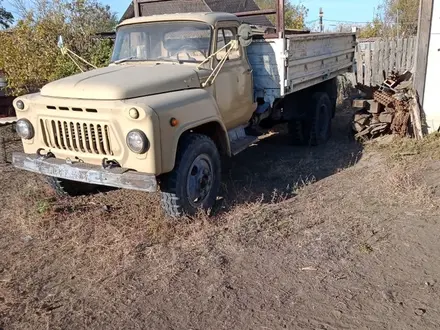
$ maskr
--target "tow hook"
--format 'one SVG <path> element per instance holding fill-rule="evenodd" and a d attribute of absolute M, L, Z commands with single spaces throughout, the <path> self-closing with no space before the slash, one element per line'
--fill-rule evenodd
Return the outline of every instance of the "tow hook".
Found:
<path fill-rule="evenodd" d="M 75 157 L 75 161 L 78 163 L 84 163 L 84 161 L 78 157 L 76 155 Z M 70 158 L 66 158 L 66 163 L 71 165 L 74 164 L 74 160 L 73 162 Z"/>
<path fill-rule="evenodd" d="M 51 152 L 49 150 L 46 154 L 42 154 L 42 151 L 46 151 L 42 148 L 39 148 L 36 152 L 37 156 L 38 154 L 39 159 L 41 159 L 45 160 L 51 158 L 55 158 L 55 155 Z"/>
<path fill-rule="evenodd" d="M 106 158 L 105 157 L 102 161 L 102 166 L 103 168 L 108 170 L 109 169 L 121 167 L 119 163 L 115 160 L 110 160 Z"/>

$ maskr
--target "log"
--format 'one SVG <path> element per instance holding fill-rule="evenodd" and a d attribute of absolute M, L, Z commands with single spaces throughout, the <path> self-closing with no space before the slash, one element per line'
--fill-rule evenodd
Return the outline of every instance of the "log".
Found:
<path fill-rule="evenodd" d="M 389 128 L 389 124 L 383 123 L 378 125 L 377 125 L 372 129 L 370 133 L 373 135 L 379 133 L 383 133 Z"/>
<path fill-rule="evenodd" d="M 393 113 L 385 112 L 381 112 L 379 116 L 379 121 L 382 123 L 387 123 L 391 124 L 392 123 L 394 118 L 394 114 Z"/>
<path fill-rule="evenodd" d="M 413 90 L 409 90 L 408 93 L 411 97 L 411 101 L 409 102 L 410 106 L 411 124 L 412 122 L 413 130 L 416 139 L 420 140 L 424 138 L 423 133 L 421 121 L 421 114 L 418 95 Z"/>
<path fill-rule="evenodd" d="M 370 121 L 370 116 L 368 115 L 355 115 L 355 117 L 354 122 L 359 124 L 362 125 L 369 125 Z"/>
<path fill-rule="evenodd" d="M 371 108 L 370 106 L 369 112 L 373 114 L 377 114 L 383 111 L 384 107 L 383 105 L 375 101 L 373 103 L 372 101 Z"/>
<path fill-rule="evenodd" d="M 371 121 L 371 124 L 379 124 L 380 122 L 379 118 L 379 114 L 373 114 L 373 117 Z"/>
<path fill-rule="evenodd" d="M 370 107 L 370 102 L 366 100 L 362 99 L 355 99 L 354 101 L 353 99 L 352 107 L 358 109 L 363 109 L 368 110 Z"/>
<path fill-rule="evenodd" d="M 354 122 L 353 125 L 353 130 L 357 132 L 360 132 L 364 130 L 366 126 L 360 124 L 356 122 Z"/>

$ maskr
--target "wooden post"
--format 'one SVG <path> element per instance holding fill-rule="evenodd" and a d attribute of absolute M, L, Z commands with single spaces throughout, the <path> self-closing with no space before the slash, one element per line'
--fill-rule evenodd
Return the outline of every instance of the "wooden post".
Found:
<path fill-rule="evenodd" d="M 279 38 L 284 38 L 285 32 L 285 24 L 284 20 L 285 16 L 284 10 L 285 12 L 285 5 L 284 1 L 286 0 L 278 0 L 277 3 L 277 22 L 276 20 L 277 28 L 277 33 Z"/>
<path fill-rule="evenodd" d="M 372 81 L 371 85 L 373 86 L 381 84 L 383 81 L 383 79 L 381 79 L 380 67 L 379 63 L 380 63 L 381 44 L 380 40 L 376 40 L 374 44 L 374 51 L 372 61 Z"/>
<path fill-rule="evenodd" d="M 390 70 L 390 40 L 392 39 L 386 39 L 384 43 L 384 66 L 383 70 L 385 71 L 385 78 L 389 76 Z"/>
<path fill-rule="evenodd" d="M 415 50 L 415 39 L 414 37 L 410 37 L 408 41 L 408 45 L 407 62 L 407 70 L 412 70 L 414 66 Z"/>
<path fill-rule="evenodd" d="M 380 42 L 379 64 L 379 71 L 377 81 L 378 84 L 382 84 L 384 80 L 383 74 L 385 59 L 385 41 L 382 39 Z"/>
<path fill-rule="evenodd" d="M 371 58 L 372 54 L 371 53 L 371 43 L 367 43 L 365 53 L 365 80 L 364 82 L 365 86 L 369 87 L 372 85 L 371 80 L 372 73 Z"/>
<path fill-rule="evenodd" d="M 402 72 L 406 70 L 407 70 L 411 69 L 407 67 L 407 62 L 408 44 L 408 38 L 404 38 L 406 39 L 403 39 L 402 54 L 402 60 L 401 64 Z"/>
<path fill-rule="evenodd" d="M 138 0 L 133 0 L 134 12 L 134 17 L 140 17 L 140 13 Z"/>
<path fill-rule="evenodd" d="M 391 39 L 390 42 L 390 49 L 389 72 L 388 74 L 392 72 L 390 71 L 394 71 L 396 64 L 396 41 L 395 39 Z"/>
<path fill-rule="evenodd" d="M 428 52 L 430 39 L 432 18 L 433 10 L 434 0 L 421 0 L 420 3 L 419 12 L 418 35 L 417 35 L 414 71 L 414 87 L 418 95 L 420 101 L 420 105 L 423 107 L 426 74 L 427 72 Z"/>
<path fill-rule="evenodd" d="M 401 74 L 403 73 L 402 66 L 402 61 L 403 45 L 403 41 L 400 37 L 397 41 L 396 60 L 396 70 Z"/>
<path fill-rule="evenodd" d="M 357 60 L 357 77 L 356 77 L 358 85 L 359 84 L 364 85 L 364 80 L 363 73 L 364 69 L 363 64 L 363 60 L 362 53 L 358 44 L 356 47 L 356 51 L 355 55 L 357 56 L 356 62 Z"/>

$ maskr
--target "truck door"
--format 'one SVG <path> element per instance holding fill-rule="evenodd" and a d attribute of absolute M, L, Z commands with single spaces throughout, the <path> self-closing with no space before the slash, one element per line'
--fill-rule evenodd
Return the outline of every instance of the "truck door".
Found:
<path fill-rule="evenodd" d="M 247 123 L 256 107 L 253 101 L 253 87 L 252 70 L 249 64 L 246 56 L 243 52 L 243 48 L 239 46 L 239 49 L 231 51 L 219 74 L 215 80 L 214 87 L 215 97 L 225 125 L 228 130 Z M 220 49 L 236 37 L 238 23 L 232 27 L 230 23 L 226 26 L 220 26 L 216 29 L 215 38 L 216 51 Z M 218 61 L 226 55 L 226 49 L 216 56 L 214 66 L 217 65 Z"/>

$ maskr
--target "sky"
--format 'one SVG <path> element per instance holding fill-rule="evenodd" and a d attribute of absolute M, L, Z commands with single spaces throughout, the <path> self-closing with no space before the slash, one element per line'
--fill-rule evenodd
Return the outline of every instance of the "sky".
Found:
<path fill-rule="evenodd" d="M 318 19 L 319 12 L 319 8 L 322 7 L 324 12 L 324 22 L 326 27 L 331 28 L 331 25 L 337 24 L 342 21 L 351 22 L 368 22 L 372 20 L 376 9 L 381 0 L 290 0 L 293 4 L 297 4 L 301 3 L 309 9 L 309 13 L 306 21 L 309 22 Z M 127 0 L 101 0 L 102 3 L 110 5 L 113 11 L 117 12 L 119 17 L 123 14 L 131 1 Z M 3 0 L 4 5 L 7 9 L 12 10 L 7 0 Z"/>
<path fill-rule="evenodd" d="M 355 22 L 369 22 L 373 19 L 378 6 L 383 1 L 379 0 L 292 0 L 292 4 L 302 4 L 310 10 L 306 22 L 309 22 L 318 19 L 319 12 L 319 8 L 322 7 L 324 14 L 324 25 L 328 26 L 332 24 Z"/>

